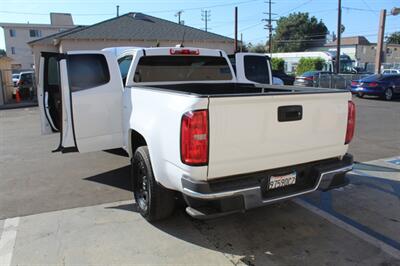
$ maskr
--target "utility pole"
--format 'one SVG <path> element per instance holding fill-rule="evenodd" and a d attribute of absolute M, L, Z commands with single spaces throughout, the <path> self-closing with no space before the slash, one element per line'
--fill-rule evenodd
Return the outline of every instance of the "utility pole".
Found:
<path fill-rule="evenodd" d="M 119 17 L 119 5 L 116 6 L 117 13 L 117 17 Z"/>
<path fill-rule="evenodd" d="M 378 35 L 378 41 L 376 49 L 375 69 L 375 73 L 380 74 L 381 72 L 382 54 L 384 38 L 385 27 L 386 13 L 386 9 L 382 9 L 380 13 L 380 19 Z"/>
<path fill-rule="evenodd" d="M 235 24 L 234 28 L 235 26 L 234 33 L 234 52 L 236 53 L 238 50 L 238 7 L 235 7 Z"/>
<path fill-rule="evenodd" d="M 211 15 L 211 11 L 209 10 L 204 10 L 200 11 L 202 12 L 202 21 L 206 22 L 205 23 L 205 28 L 204 28 L 206 32 L 207 32 L 209 28 L 208 27 L 208 23 L 210 20 Z"/>
<path fill-rule="evenodd" d="M 272 15 L 277 15 L 273 13 L 272 12 L 272 4 L 275 3 L 271 1 L 273 0 L 269 0 L 266 2 L 268 5 L 268 12 L 264 12 L 264 14 L 268 15 L 268 19 L 262 19 L 268 23 L 265 25 L 265 29 L 269 30 L 268 31 L 268 51 L 271 55 L 272 51 L 272 31 L 274 30 L 272 26 L 272 22 L 277 20 L 272 19 Z"/>
<path fill-rule="evenodd" d="M 337 41 L 336 39 L 337 44 L 335 66 L 335 73 L 338 74 L 340 73 L 340 56 L 341 50 L 340 52 L 341 44 L 341 33 L 342 29 L 341 25 L 341 15 L 342 13 L 341 0 L 338 0 L 338 13 L 337 32 Z"/>
<path fill-rule="evenodd" d="M 243 33 L 241 33 L 240 49 L 240 52 L 243 52 Z"/>
<path fill-rule="evenodd" d="M 175 15 L 175 17 L 178 17 L 178 24 L 183 24 L 181 20 L 181 16 L 184 11 L 182 10 L 178 11 Z"/>

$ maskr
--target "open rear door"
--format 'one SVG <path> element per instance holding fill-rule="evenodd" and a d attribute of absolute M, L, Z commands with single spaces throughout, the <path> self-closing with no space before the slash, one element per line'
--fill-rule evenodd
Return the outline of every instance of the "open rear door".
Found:
<path fill-rule="evenodd" d="M 61 125 L 62 117 L 61 90 L 59 66 L 59 58 L 60 54 L 54 53 L 42 52 L 40 62 L 40 68 L 38 88 L 38 99 L 41 115 L 41 131 L 43 135 L 55 133 L 62 131 Z"/>
<path fill-rule="evenodd" d="M 236 53 L 235 56 L 236 73 L 238 81 L 243 83 L 266 84 L 272 84 L 272 70 L 269 58 L 265 54 L 249 53 Z"/>
<path fill-rule="evenodd" d="M 52 54 L 52 56 L 42 56 L 43 69 L 42 78 L 43 85 L 42 108 L 42 128 L 45 132 L 60 132 L 60 145 L 59 149 L 63 152 L 90 152 L 122 147 L 122 100 L 123 86 L 116 58 L 111 53 L 102 51 L 82 51 L 80 52 L 69 52 L 65 54 Z M 58 72 L 59 76 L 58 84 L 60 96 L 56 97 L 56 90 L 50 91 L 48 84 L 50 79 L 46 76 L 49 71 Z M 59 111 L 53 115 L 50 106 L 51 98 L 57 98 L 62 106 L 54 109 Z M 57 64 L 51 64 L 52 60 L 46 58 L 56 58 Z"/>

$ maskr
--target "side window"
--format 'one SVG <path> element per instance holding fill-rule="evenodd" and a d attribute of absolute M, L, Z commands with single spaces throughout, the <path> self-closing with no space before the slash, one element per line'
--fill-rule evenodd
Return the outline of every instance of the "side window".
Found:
<path fill-rule="evenodd" d="M 123 83 L 125 86 L 127 76 L 129 71 L 130 66 L 132 61 L 132 55 L 128 55 L 128 56 L 123 57 L 118 60 L 119 67 L 121 75 L 122 81 L 123 79 Z"/>
<path fill-rule="evenodd" d="M 83 54 L 81 55 L 69 55 L 67 63 L 68 73 L 69 80 L 71 92 L 83 90 L 99 86 L 108 83 L 110 80 L 110 75 L 108 66 L 107 61 L 104 55 L 98 54 Z"/>
<path fill-rule="evenodd" d="M 59 77 L 59 66 L 58 61 L 56 57 L 50 57 L 48 58 L 47 77 L 47 84 L 50 85 L 58 85 L 60 84 Z"/>
<path fill-rule="evenodd" d="M 264 84 L 268 84 L 269 82 L 269 70 L 267 57 L 261 56 L 253 56 L 247 55 L 249 56 L 244 56 L 244 63 L 245 75 L 248 80 L 255 82 Z"/>

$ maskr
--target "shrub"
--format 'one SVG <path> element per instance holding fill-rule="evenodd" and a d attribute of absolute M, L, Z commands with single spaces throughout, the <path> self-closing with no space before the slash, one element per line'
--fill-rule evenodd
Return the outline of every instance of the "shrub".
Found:
<path fill-rule="evenodd" d="M 316 70 L 322 70 L 325 62 L 325 60 L 319 57 L 317 58 L 303 58 L 305 57 L 301 58 L 298 65 L 297 64 L 296 74 L 299 75 L 303 74 L 304 72 Z"/>
<path fill-rule="evenodd" d="M 271 59 L 272 69 L 277 71 L 284 72 L 284 68 L 285 62 L 282 58 L 273 58 Z"/>

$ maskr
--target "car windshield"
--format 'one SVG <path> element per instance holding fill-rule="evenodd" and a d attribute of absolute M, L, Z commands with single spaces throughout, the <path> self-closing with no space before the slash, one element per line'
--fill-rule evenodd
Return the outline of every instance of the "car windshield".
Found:
<path fill-rule="evenodd" d="M 13 73 L 12 78 L 19 78 L 19 74 L 14 74 Z"/>

